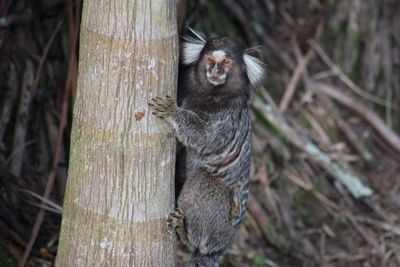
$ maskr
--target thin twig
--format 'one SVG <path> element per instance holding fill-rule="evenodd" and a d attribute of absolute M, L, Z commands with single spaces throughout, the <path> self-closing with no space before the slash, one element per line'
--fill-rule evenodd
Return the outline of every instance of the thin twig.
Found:
<path fill-rule="evenodd" d="M 372 102 L 383 106 L 387 106 L 387 105 L 386 101 L 379 98 L 375 96 L 370 94 L 363 90 L 354 83 L 329 57 L 324 51 L 318 43 L 313 40 L 310 40 L 309 43 L 310 45 L 317 53 L 329 68 L 338 76 L 341 81 L 345 84 L 354 92 L 364 98 Z"/>
<path fill-rule="evenodd" d="M 332 201 L 327 197 L 323 194 L 318 191 L 312 184 L 308 183 L 300 178 L 296 176 L 296 175 L 289 171 L 286 171 L 285 174 L 288 178 L 291 181 L 298 186 L 304 190 L 312 193 L 317 199 L 321 201 L 321 203 L 325 204 L 328 209 L 326 210 L 330 213 L 332 214 L 334 213 L 329 210 L 332 209 L 332 211 L 339 212 L 340 208 L 336 203 Z"/>
<path fill-rule="evenodd" d="M 365 217 L 356 217 L 356 220 L 360 221 L 360 222 L 372 225 L 376 227 L 384 230 L 390 232 L 395 235 L 400 236 L 400 227 L 395 226 L 391 224 L 375 220 Z"/>
<path fill-rule="evenodd" d="M 268 217 L 265 213 L 261 205 L 254 196 L 250 193 L 248 200 L 248 209 L 251 214 L 259 226 L 264 235 L 265 238 L 270 244 L 283 251 L 288 252 L 290 248 L 290 242 L 288 242 L 283 238 L 279 234 L 277 230 L 276 230 Z"/>
<path fill-rule="evenodd" d="M 309 50 L 306 54 L 300 61 L 297 65 L 291 78 L 286 88 L 283 96 L 281 101 L 279 105 L 279 110 L 283 113 L 286 111 L 292 99 L 298 84 L 300 78 L 307 65 L 314 54 L 312 50 Z"/>
<path fill-rule="evenodd" d="M 373 192 L 370 188 L 365 186 L 358 177 L 349 170 L 345 169 L 336 162 L 331 159 L 314 144 L 303 136 L 302 138 L 296 133 L 294 129 L 290 127 L 286 121 L 276 108 L 271 99 L 267 102 L 271 104 L 262 103 L 264 102 L 259 98 L 255 98 L 252 105 L 260 112 L 261 112 L 265 119 L 283 135 L 286 140 L 307 154 L 310 159 L 319 165 L 328 172 L 336 179 L 342 183 L 352 195 L 356 198 L 371 196 Z"/>
<path fill-rule="evenodd" d="M 349 212 L 346 212 L 346 216 L 349 220 L 355 229 L 360 235 L 360 236 L 364 238 L 364 240 L 377 250 L 377 251 L 380 255 L 384 255 L 385 253 L 385 249 L 379 245 L 379 244 L 374 238 L 369 235 L 365 231 L 361 226 Z"/>
<path fill-rule="evenodd" d="M 24 152 L 26 145 L 26 134 L 28 127 L 29 114 L 29 110 L 31 102 L 32 92 L 33 76 L 34 70 L 32 62 L 28 59 L 26 63 L 21 89 L 21 93 L 19 101 L 18 111 L 17 118 L 15 126 L 13 144 L 13 149 L 10 169 L 13 174 L 18 177 L 21 175 L 22 168 L 24 156 Z"/>
<path fill-rule="evenodd" d="M 306 68 L 311 59 L 314 55 L 314 52 L 312 48 L 309 48 L 304 57 L 299 61 L 289 82 L 286 88 L 283 96 L 281 101 L 279 105 L 279 108 L 280 112 L 284 113 L 287 109 L 292 99 L 294 94 L 297 87 L 297 85 L 302 74 Z M 321 20 L 318 25 L 314 36 L 314 39 L 319 40 L 322 34 L 323 30 L 323 24 L 324 26 L 323 20 Z"/>
<path fill-rule="evenodd" d="M 69 82 L 67 82 L 68 86 L 64 89 L 62 109 L 60 126 L 57 138 L 57 142 L 56 149 L 53 161 L 52 166 L 47 182 L 43 198 L 48 199 L 50 196 L 54 184 L 57 171 L 58 164 L 61 157 L 61 153 L 63 144 L 63 138 L 65 127 L 66 129 L 68 114 L 68 107 L 69 99 L 68 101 L 69 89 Z M 31 237 L 25 250 L 24 255 L 22 259 L 19 263 L 19 267 L 24 267 L 26 263 L 35 242 L 37 237 L 45 215 L 46 211 L 45 209 L 46 203 L 42 201 L 42 203 L 34 225 L 32 231 Z"/>
<path fill-rule="evenodd" d="M 61 28 L 63 20 L 60 20 L 57 24 L 50 37 L 46 44 L 39 62 L 38 68 L 36 72 L 35 79 L 32 88 L 32 98 L 34 98 L 35 97 L 38 86 L 41 76 L 45 61 L 47 57 L 49 51 L 51 47 L 58 32 Z"/>
<path fill-rule="evenodd" d="M 311 79 L 307 73 L 303 73 L 303 79 L 306 86 L 309 89 L 318 96 L 319 99 L 321 100 L 324 107 L 334 119 L 337 125 L 341 130 L 350 144 L 352 145 L 354 149 L 358 151 L 362 158 L 366 163 L 371 163 L 373 159 L 373 156 L 358 136 L 354 132 L 350 126 L 347 121 L 342 118 L 338 109 L 329 97 L 322 93 Z"/>
<path fill-rule="evenodd" d="M 14 103 L 17 98 L 18 90 L 18 79 L 15 65 L 11 63 L 10 65 L 10 69 L 8 75 L 8 83 L 7 81 L 8 88 L 7 92 L 5 96 L 3 96 L 3 105 L 0 118 L 0 148 L 3 148 L 3 139 L 12 114 Z"/>
<path fill-rule="evenodd" d="M 42 202 L 46 204 L 55 210 L 57 213 L 62 214 L 63 212 L 63 207 L 52 201 L 36 193 L 29 190 L 22 189 L 24 190 L 20 190 L 24 192 L 25 192 L 34 197 L 42 201 Z"/>
<path fill-rule="evenodd" d="M 317 85 L 321 91 L 341 104 L 347 108 L 355 112 L 362 118 L 368 122 L 379 134 L 381 137 L 397 151 L 400 152 L 400 139 L 398 135 L 389 128 L 386 125 L 380 117 L 370 109 L 365 106 L 358 101 L 342 92 L 337 88 L 334 87 L 334 86 L 319 82 L 316 82 Z"/>
<path fill-rule="evenodd" d="M 319 139 L 323 145 L 327 146 L 331 145 L 331 141 L 329 136 L 323 127 L 320 123 L 309 111 L 305 110 L 304 109 L 303 114 L 304 116 L 307 120 L 318 135 L 319 137 Z"/>
<path fill-rule="evenodd" d="M 75 6 L 75 10 L 73 10 L 73 0 L 68 0 L 68 18 L 69 16 L 68 24 L 70 44 L 70 56 L 69 69 L 68 71 L 70 76 L 71 88 L 72 103 L 74 102 L 76 93 L 77 83 L 77 62 L 76 51 L 79 31 L 80 21 L 81 15 L 80 17 L 81 7 L 81 0 L 76 0 Z"/>
<path fill-rule="evenodd" d="M 68 72 L 66 81 L 66 85 L 64 90 L 61 114 L 61 118 L 60 125 L 57 137 L 56 149 L 53 161 L 51 170 L 48 178 L 43 198 L 48 199 L 50 195 L 53 188 L 56 176 L 58 164 L 61 157 L 61 153 L 62 149 L 64 131 L 66 127 L 68 118 L 69 94 L 70 94 L 73 81 L 71 81 L 73 76 L 72 70 L 74 66 L 70 66 L 76 61 L 71 59 L 71 55 L 75 56 L 75 52 L 70 55 Z M 20 267 L 24 267 L 26 263 L 34 244 L 36 240 L 44 218 L 46 212 L 45 207 L 46 204 L 42 201 L 41 207 L 32 230 L 32 234 L 27 247 L 25 250 L 24 255 L 18 266 Z M 71 50 L 74 51 L 76 46 L 77 38 L 78 25 L 74 25 L 73 36 L 73 42 L 71 42 Z M 80 1 L 77 1 L 77 5 L 80 5 Z M 68 2 L 71 4 L 73 3 L 70 1 Z M 70 20 L 74 18 L 69 17 Z"/>

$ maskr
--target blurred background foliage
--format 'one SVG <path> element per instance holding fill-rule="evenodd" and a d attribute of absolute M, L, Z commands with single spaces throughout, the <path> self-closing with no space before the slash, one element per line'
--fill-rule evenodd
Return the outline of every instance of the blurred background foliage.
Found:
<path fill-rule="evenodd" d="M 255 89 L 252 103 L 254 124 L 254 163 L 248 211 L 242 227 L 224 262 L 225 266 L 400 266 L 400 77 L 400 1 L 394 0 L 304 0 L 188 1 L 180 0 L 178 6 L 180 35 L 189 34 L 188 27 L 201 31 L 208 37 L 228 35 L 238 39 L 248 46 L 257 46 L 263 55 L 267 74 L 263 85 Z M 16 266 L 27 258 L 27 266 L 52 266 L 55 258 L 62 211 L 62 204 L 67 174 L 72 105 L 76 89 L 78 41 L 81 0 L 5 0 L 0 3 L 0 266 Z M 177 254 L 183 263 L 188 257 L 184 250 Z"/>

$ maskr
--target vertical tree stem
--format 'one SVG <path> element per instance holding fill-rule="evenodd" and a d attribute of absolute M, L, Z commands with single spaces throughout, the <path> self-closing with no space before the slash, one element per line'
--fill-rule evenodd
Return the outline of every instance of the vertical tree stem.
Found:
<path fill-rule="evenodd" d="M 56 266 L 175 266 L 175 249 L 173 237 L 167 233 L 165 219 L 174 206 L 173 182 L 175 158 L 175 140 L 169 128 L 158 119 L 148 115 L 148 101 L 152 96 L 175 95 L 176 85 L 178 52 L 175 7 L 175 1 L 148 0 L 123 0 L 117 1 L 95 0 L 85 0 L 83 8 L 80 45 L 80 56 L 77 94 L 74 110 L 71 140 L 70 165 L 59 248 L 56 262 Z"/>

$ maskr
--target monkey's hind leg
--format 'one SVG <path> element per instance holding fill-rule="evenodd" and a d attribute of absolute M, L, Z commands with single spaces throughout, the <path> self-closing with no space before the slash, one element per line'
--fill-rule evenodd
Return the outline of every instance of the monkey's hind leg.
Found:
<path fill-rule="evenodd" d="M 172 230 L 173 231 L 175 231 L 179 238 L 186 246 L 190 248 L 189 240 L 187 234 L 185 223 L 185 217 L 184 213 L 181 209 L 177 208 L 174 212 L 170 213 L 170 214 L 167 220 L 168 226 L 168 228 Z"/>

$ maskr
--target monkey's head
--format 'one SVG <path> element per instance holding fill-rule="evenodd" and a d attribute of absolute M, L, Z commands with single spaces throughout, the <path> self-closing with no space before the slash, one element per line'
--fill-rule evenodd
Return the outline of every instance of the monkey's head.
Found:
<path fill-rule="evenodd" d="M 253 49 L 246 49 L 237 41 L 231 38 L 226 37 L 218 38 L 213 38 L 206 41 L 200 34 L 192 31 L 196 38 L 185 38 L 186 42 L 183 43 L 183 63 L 186 65 L 194 65 L 198 76 L 199 82 L 209 87 L 218 88 L 225 85 L 231 88 L 241 88 L 245 83 L 253 85 L 257 84 L 262 80 L 264 72 L 263 64 L 258 57 L 259 53 Z"/>

